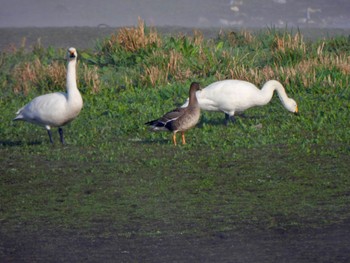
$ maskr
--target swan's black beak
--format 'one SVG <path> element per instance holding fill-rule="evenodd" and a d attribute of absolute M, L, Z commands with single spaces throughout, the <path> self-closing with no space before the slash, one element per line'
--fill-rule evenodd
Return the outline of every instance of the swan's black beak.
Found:
<path fill-rule="evenodd" d="M 74 52 L 70 52 L 69 57 L 71 58 L 75 58 L 76 57 Z"/>

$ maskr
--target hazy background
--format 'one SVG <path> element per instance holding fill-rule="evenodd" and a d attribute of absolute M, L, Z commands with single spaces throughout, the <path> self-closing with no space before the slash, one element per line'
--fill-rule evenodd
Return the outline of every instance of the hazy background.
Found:
<path fill-rule="evenodd" d="M 86 26 L 93 27 L 104 26 L 117 27 L 137 24 L 138 15 L 145 20 L 148 25 L 159 26 L 211 27 L 223 27 L 227 26 L 244 27 L 259 27 L 274 26 L 283 27 L 287 26 L 292 27 L 344 28 L 350 28 L 350 0 L 171 0 L 131 0 L 125 1 L 115 0 L 8 0 L 0 0 L 0 27 L 59 27 Z"/>
<path fill-rule="evenodd" d="M 130 0 L 126 1 L 112 0 L 0 0 L 0 50 L 13 50 L 19 47 L 29 49 L 38 42 L 45 47 L 50 46 L 62 48 L 73 46 L 80 48 L 94 48 L 97 39 L 102 39 L 115 31 L 117 27 L 136 25 L 140 16 L 145 21 L 147 26 L 156 26 L 159 33 L 174 33 L 178 32 L 191 34 L 194 28 L 200 28 L 205 37 L 216 37 L 220 29 L 233 30 L 247 29 L 252 30 L 269 27 L 290 28 L 301 31 L 305 38 L 313 39 L 341 35 L 350 36 L 350 0 L 172 0 Z"/>

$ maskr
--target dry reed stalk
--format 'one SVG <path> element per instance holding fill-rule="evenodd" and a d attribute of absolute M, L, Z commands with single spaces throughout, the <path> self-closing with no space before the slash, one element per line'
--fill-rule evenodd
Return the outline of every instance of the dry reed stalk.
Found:
<path fill-rule="evenodd" d="M 271 79 L 278 79 L 278 74 L 277 76 L 276 71 L 273 67 L 269 66 L 265 66 L 265 67 L 261 69 L 255 68 L 249 68 L 245 67 L 237 68 L 236 66 L 235 70 L 230 69 L 230 77 L 234 79 L 238 79 L 247 81 L 259 86 L 260 85 Z"/>
<path fill-rule="evenodd" d="M 36 59 L 33 63 L 27 62 L 21 63 L 15 66 L 13 70 L 13 75 L 15 82 L 13 90 L 16 94 L 22 92 L 26 95 L 28 94 L 30 89 L 33 84 L 37 83 L 40 76 L 38 76 L 39 72 L 38 68 L 42 65 L 39 59 Z"/>
<path fill-rule="evenodd" d="M 320 46 L 318 46 L 317 51 L 317 55 L 320 56 L 323 54 L 323 51 L 325 44 L 324 40 Z"/>
<path fill-rule="evenodd" d="M 256 38 L 255 38 L 251 32 L 244 30 L 237 32 L 237 33 L 233 31 L 226 33 L 222 31 L 220 31 L 219 36 L 223 38 L 227 38 L 227 39 L 232 46 L 240 45 L 244 44 L 248 45 L 254 42 Z"/>
<path fill-rule="evenodd" d="M 183 60 L 183 55 L 179 52 L 175 50 L 171 50 L 170 52 L 166 53 L 163 51 L 154 51 L 152 57 L 158 58 L 156 62 L 154 62 L 150 65 L 143 65 L 144 72 L 141 76 L 141 81 L 148 83 L 153 86 L 160 84 L 164 84 L 168 83 L 169 79 L 173 79 L 177 81 L 182 81 L 189 78 L 193 74 L 189 68 L 184 69 Z M 156 65 L 153 63 L 157 63 Z"/>
<path fill-rule="evenodd" d="M 231 69 L 229 69 L 230 74 L 230 78 L 233 79 L 247 80 L 248 82 L 248 70 L 243 66 L 239 67 L 234 67 Z"/>
<path fill-rule="evenodd" d="M 245 41 L 245 43 L 249 44 L 255 41 L 255 37 L 253 36 L 251 32 L 244 30 L 242 32 L 241 30 L 241 35 L 242 35 Z"/>
<path fill-rule="evenodd" d="M 118 33 L 117 37 L 117 41 L 121 47 L 122 46 L 125 50 L 132 52 L 136 51 L 142 48 L 144 48 L 150 45 L 154 45 L 159 46 L 161 45 L 161 40 L 156 31 L 151 28 L 149 34 L 145 34 L 145 30 L 144 21 L 140 18 L 138 18 L 138 25 L 135 29 L 135 27 L 129 28 L 122 28 Z"/>
<path fill-rule="evenodd" d="M 193 44 L 197 46 L 201 47 L 204 40 L 204 38 L 203 33 L 199 30 L 194 30 L 193 33 L 194 34 L 193 37 Z"/>
<path fill-rule="evenodd" d="M 66 68 L 63 62 L 54 61 L 48 65 L 42 64 L 38 58 L 31 62 L 26 62 L 20 63 L 14 67 L 13 71 L 14 85 L 13 91 L 17 94 L 21 92 L 26 95 L 29 93 L 31 88 L 35 87 L 41 89 L 45 89 L 50 90 L 50 87 L 65 87 L 66 77 Z M 87 87 L 91 87 L 92 93 L 97 93 L 100 89 L 100 80 L 98 74 L 98 69 L 95 65 L 92 69 L 85 64 L 83 64 L 81 77 L 77 81 L 82 81 Z"/>
<path fill-rule="evenodd" d="M 303 39 L 303 36 L 299 33 L 298 33 L 294 35 L 294 37 L 290 34 L 285 34 L 282 36 L 275 36 L 274 43 L 275 43 L 275 47 L 277 51 L 286 52 L 286 50 L 294 50 L 299 49 L 303 51 L 304 52 L 306 52 L 306 45 Z"/>
<path fill-rule="evenodd" d="M 41 65 L 41 69 L 39 70 L 43 71 L 44 75 L 46 73 L 48 79 L 50 79 L 52 83 L 56 86 L 63 86 L 65 85 L 66 77 L 66 69 L 64 65 L 64 64 L 54 61 L 53 63 L 47 66 L 47 68 L 46 68 Z"/>
<path fill-rule="evenodd" d="M 103 50 L 106 51 L 110 52 L 115 50 L 115 49 L 118 45 L 118 39 L 117 35 L 113 34 L 111 34 L 109 38 L 110 39 L 105 40 L 105 41 L 103 45 Z"/>
<path fill-rule="evenodd" d="M 162 71 L 156 66 L 152 66 L 148 67 L 149 66 L 144 66 L 144 68 L 145 74 L 141 76 L 141 79 L 145 82 L 150 82 L 151 85 L 155 87 L 157 83 L 162 83 L 162 81 L 165 81 L 164 73 L 164 71 L 162 75 Z"/>
<path fill-rule="evenodd" d="M 181 64 L 183 60 L 183 58 L 182 54 L 174 50 L 171 50 L 168 57 L 168 62 L 167 64 L 166 75 L 168 78 L 169 74 L 173 76 L 176 80 L 182 80 Z"/>
<path fill-rule="evenodd" d="M 168 57 L 166 58 L 168 61 L 166 73 L 166 81 L 170 76 L 173 78 L 177 81 L 183 81 L 189 78 L 192 74 L 191 70 L 188 68 L 184 69 L 183 60 L 183 55 L 175 50 L 171 50 L 169 53 Z"/>
<path fill-rule="evenodd" d="M 49 88 L 43 86 L 49 84 L 52 86 L 64 86 L 66 77 L 66 70 L 64 64 L 60 63 L 56 61 L 51 64 L 47 66 L 42 64 L 38 58 L 31 62 L 25 62 L 15 67 L 14 72 L 14 76 L 16 83 L 14 86 L 14 93 L 22 92 L 27 95 L 31 87 L 45 88 Z"/>
<path fill-rule="evenodd" d="M 94 94 L 98 93 L 100 90 L 100 81 L 98 73 L 98 69 L 95 65 L 93 68 L 89 68 L 86 64 L 83 64 L 83 79 L 85 83 L 88 87 L 91 87 L 91 92 Z"/>
<path fill-rule="evenodd" d="M 350 72 L 350 56 L 344 55 L 332 55 L 328 54 L 330 55 L 320 57 L 320 63 L 327 65 L 330 67 L 334 67 L 340 70 L 343 74 L 348 75 Z"/>

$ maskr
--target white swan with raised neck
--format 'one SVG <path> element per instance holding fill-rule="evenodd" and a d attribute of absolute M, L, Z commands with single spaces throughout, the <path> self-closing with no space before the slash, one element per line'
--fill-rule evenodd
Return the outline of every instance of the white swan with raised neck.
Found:
<path fill-rule="evenodd" d="M 45 127 L 49 136 L 50 142 L 53 143 L 51 127 L 58 127 L 61 143 L 65 143 L 64 139 L 62 126 L 63 126 L 75 119 L 79 114 L 83 106 L 83 102 L 82 97 L 77 87 L 76 76 L 76 72 L 77 52 L 75 48 L 72 47 L 68 49 L 67 56 L 68 63 L 67 64 L 66 92 L 58 92 L 42 95 L 35 98 L 33 100 L 17 111 L 15 120 L 21 120 Z"/>

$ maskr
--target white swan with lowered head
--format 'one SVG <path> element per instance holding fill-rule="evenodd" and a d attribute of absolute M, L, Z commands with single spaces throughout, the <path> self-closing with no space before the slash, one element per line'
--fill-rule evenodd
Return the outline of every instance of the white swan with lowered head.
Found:
<path fill-rule="evenodd" d="M 200 107 L 202 110 L 213 111 L 221 111 L 225 113 L 225 123 L 227 124 L 229 119 L 233 122 L 235 121 L 234 114 L 238 112 L 242 112 L 252 107 L 266 105 L 272 99 L 273 93 L 276 90 L 279 97 L 284 107 L 289 111 L 294 113 L 298 113 L 298 107 L 296 102 L 292 99 L 288 97 L 281 83 L 275 80 L 266 81 L 261 90 L 259 89 L 253 84 L 249 82 L 241 80 L 223 80 L 212 83 L 203 89 L 196 92 L 196 96 Z M 188 100 L 181 106 L 183 107 L 187 106 Z"/>
<path fill-rule="evenodd" d="M 75 48 L 72 47 L 68 49 L 67 55 L 68 65 L 67 63 L 66 93 L 62 92 L 58 92 L 42 95 L 37 97 L 20 109 L 18 110 L 16 118 L 13 120 L 23 120 L 38 125 L 44 126 L 48 132 L 50 142 L 53 143 L 51 131 L 51 127 L 58 127 L 61 144 L 65 143 L 63 134 L 63 130 L 61 127 L 70 122 L 78 116 L 83 106 L 83 102 L 82 97 L 77 87 L 76 76 L 76 72 L 77 52 Z"/>

